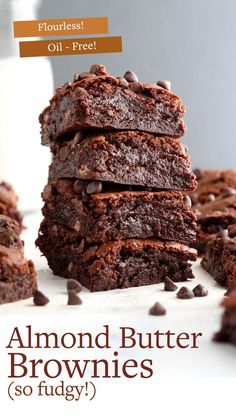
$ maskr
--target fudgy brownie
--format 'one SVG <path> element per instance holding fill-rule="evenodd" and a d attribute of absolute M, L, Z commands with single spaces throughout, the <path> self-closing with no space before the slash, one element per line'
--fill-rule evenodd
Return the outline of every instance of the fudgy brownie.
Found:
<path fill-rule="evenodd" d="M 83 285 L 93 291 L 102 291 L 111 289 L 154 284 L 164 281 L 167 276 L 174 281 L 183 281 L 193 277 L 190 261 L 196 261 L 196 251 L 178 243 L 172 242 L 163 242 L 155 240 L 146 240 L 130 239 L 122 241 L 118 240 L 109 242 L 96 246 L 88 246 L 84 240 L 79 240 L 75 232 L 61 225 L 54 224 L 54 228 L 43 223 L 36 243 L 48 261 L 49 266 L 52 270 L 54 274 L 68 278 L 77 279 Z"/>
<path fill-rule="evenodd" d="M 228 230 L 223 230 L 213 236 L 211 240 L 209 240 L 205 248 L 202 261 L 201 263 L 204 269 L 210 273 L 219 284 L 227 289 L 227 293 L 233 290 L 236 286 L 236 224 L 229 226 Z"/>
<path fill-rule="evenodd" d="M 16 220 L 20 225 L 22 228 L 22 217 L 20 213 L 17 208 L 17 206 L 18 198 L 10 184 L 6 182 L 2 181 L 1 183 L 0 181 L 0 214 L 2 214 L 12 218 Z"/>
<path fill-rule="evenodd" d="M 13 220 L 0 214 L 0 304 L 12 302 L 31 297 L 36 286 L 36 276 L 33 263 L 32 261 L 27 261 L 24 256 L 23 251 L 23 242 L 19 239 L 20 226 Z"/>
<path fill-rule="evenodd" d="M 214 339 L 216 341 L 233 343 L 231 344 L 236 345 L 236 291 L 232 292 L 228 298 L 224 298 L 223 302 L 221 304 L 225 309 L 224 314 L 223 312 L 222 323 L 221 328 L 219 332 L 215 334 Z"/>
<path fill-rule="evenodd" d="M 172 136 L 178 138 L 184 135 L 185 131 L 185 127 L 183 119 L 185 112 L 185 107 L 182 103 L 179 97 L 159 85 L 151 84 L 144 84 L 140 83 L 129 76 L 125 75 L 126 78 L 114 77 L 111 76 L 104 70 L 87 73 L 85 78 L 83 73 L 78 76 L 76 75 L 72 83 L 66 83 L 60 88 L 58 88 L 48 107 L 42 113 L 39 119 L 41 126 L 42 144 L 47 145 L 65 135 L 75 133 L 81 129 L 104 129 L 137 130 L 152 132 L 158 134 Z"/>
<path fill-rule="evenodd" d="M 204 252 L 204 248 L 213 235 L 221 230 L 226 229 L 230 225 L 236 223 L 236 194 L 233 194 L 224 198 L 220 196 L 213 201 L 206 203 L 202 205 L 196 205 L 192 207 L 197 217 L 197 235 L 195 245 L 200 253 Z"/>
<path fill-rule="evenodd" d="M 236 191 L 236 170 L 205 170 L 195 169 L 194 172 L 197 178 L 198 184 L 197 190 L 191 194 L 191 197 L 193 205 L 202 204 L 213 201 L 219 196 L 230 194 L 230 192 Z"/>
<path fill-rule="evenodd" d="M 57 179 L 50 182 L 45 188 L 42 196 L 45 203 L 42 211 L 44 216 L 50 219 L 63 224 L 72 228 L 89 243 L 101 243 L 112 240 L 132 238 L 157 238 L 165 240 L 172 240 L 187 243 L 195 240 L 196 220 L 194 215 L 189 206 L 190 200 L 180 192 L 164 191 L 155 192 L 135 191 L 109 192 L 90 194 L 83 191 L 89 190 L 91 183 L 87 182 L 70 179 Z"/>
<path fill-rule="evenodd" d="M 195 176 L 190 169 L 190 161 L 184 145 L 178 140 L 174 140 L 168 137 L 159 137 L 152 134 L 141 132 L 128 131 L 114 132 L 109 131 L 93 134 L 84 134 L 84 138 L 81 132 L 77 133 L 74 139 L 68 142 L 60 142 L 52 147 L 54 158 L 49 170 L 49 178 L 74 178 L 107 181 L 112 182 L 133 185 L 140 185 L 162 189 L 167 189 L 193 191 L 196 187 L 196 181 Z"/>

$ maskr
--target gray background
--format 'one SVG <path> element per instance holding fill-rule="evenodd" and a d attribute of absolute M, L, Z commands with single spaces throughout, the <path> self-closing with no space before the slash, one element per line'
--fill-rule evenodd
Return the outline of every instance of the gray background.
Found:
<path fill-rule="evenodd" d="M 124 52 L 119 54 L 86 55 L 51 58 L 54 72 L 56 85 L 71 79 L 75 72 L 87 71 L 90 65 L 96 62 L 104 63 L 111 74 L 121 75 L 128 69 L 133 69 L 138 75 L 141 82 L 155 82 L 159 79 L 169 79 L 172 83 L 172 90 L 181 96 L 188 109 L 186 119 L 188 130 L 184 142 L 188 145 L 192 160 L 193 166 L 215 168 L 236 168 L 236 143 L 235 139 L 236 105 L 235 95 L 236 91 L 236 0 L 75 0 L 44 0 L 39 10 L 39 17 L 47 19 L 52 18 L 109 16 L 109 34 L 114 35 L 122 35 Z"/>

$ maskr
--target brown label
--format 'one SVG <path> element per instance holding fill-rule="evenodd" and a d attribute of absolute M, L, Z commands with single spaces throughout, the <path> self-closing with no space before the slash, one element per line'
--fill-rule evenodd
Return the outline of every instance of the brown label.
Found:
<path fill-rule="evenodd" d="M 91 17 L 89 18 L 59 19 L 55 20 L 45 20 L 23 21 L 14 21 L 14 38 L 29 37 L 42 37 L 74 35 L 91 34 L 97 34 L 108 33 L 108 17 Z"/>
<path fill-rule="evenodd" d="M 122 36 L 117 36 L 113 37 L 86 38 L 78 39 L 68 39 L 35 41 L 19 42 L 20 52 L 20 57 L 52 56 L 74 55 L 83 54 L 109 53 L 122 52 Z"/>

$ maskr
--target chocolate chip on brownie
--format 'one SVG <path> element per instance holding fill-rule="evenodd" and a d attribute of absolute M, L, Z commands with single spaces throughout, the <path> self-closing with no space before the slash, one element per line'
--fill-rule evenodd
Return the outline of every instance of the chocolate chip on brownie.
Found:
<path fill-rule="evenodd" d="M 138 82 L 138 78 L 136 74 L 132 71 L 126 71 L 123 77 L 124 77 L 125 80 L 129 82 Z"/>
<path fill-rule="evenodd" d="M 89 182 L 86 188 L 86 193 L 89 194 L 96 194 L 101 192 L 102 190 L 102 183 L 99 181 L 91 181 L 93 182 Z"/>
<path fill-rule="evenodd" d="M 167 80 L 159 80 L 158 82 L 157 80 L 157 85 L 169 91 L 171 91 L 171 82 Z"/>

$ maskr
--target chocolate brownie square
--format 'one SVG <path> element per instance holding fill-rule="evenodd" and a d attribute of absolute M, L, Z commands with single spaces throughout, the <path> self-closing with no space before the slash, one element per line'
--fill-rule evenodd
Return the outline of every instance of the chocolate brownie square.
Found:
<path fill-rule="evenodd" d="M 155 284 L 162 282 L 167 276 L 174 281 L 184 281 L 189 278 L 193 278 L 190 261 L 195 261 L 198 253 L 193 249 L 175 242 L 163 242 L 156 240 L 150 240 L 132 239 L 112 241 L 103 244 L 88 246 L 84 240 L 79 239 L 75 231 L 69 229 L 64 226 L 55 223 L 53 227 L 43 222 L 36 243 L 44 255 L 47 259 L 48 263 L 54 274 L 68 278 L 77 279 L 84 286 L 92 291 L 103 291 L 113 289 Z"/>
<path fill-rule="evenodd" d="M 66 135 L 75 133 L 79 130 L 84 129 L 98 129 L 139 130 L 178 138 L 184 135 L 186 129 L 183 119 L 185 112 L 185 107 L 178 96 L 159 85 L 151 84 L 143 84 L 136 81 L 130 81 L 123 78 L 110 76 L 105 70 L 102 74 L 91 72 L 86 74 L 86 78 L 82 75 L 75 77 L 72 83 L 67 83 L 57 90 L 48 107 L 42 113 L 39 118 L 41 125 L 42 144 L 47 145 L 60 138 Z"/>
<path fill-rule="evenodd" d="M 90 189 L 91 182 L 80 181 L 72 179 L 57 179 L 50 182 L 45 188 L 42 196 L 45 203 L 42 212 L 47 219 L 64 224 L 74 230 L 89 243 L 102 243 L 112 240 L 122 240 L 130 238 L 156 238 L 187 243 L 195 240 L 196 218 L 188 205 L 192 203 L 186 196 L 179 192 L 167 191 L 150 192 L 144 191 L 116 191 L 106 192 L 107 184 L 100 184 L 105 192 L 89 194 L 85 191 Z M 114 185 L 109 186 L 114 189 Z"/>
<path fill-rule="evenodd" d="M 235 288 L 236 288 L 236 224 L 229 226 L 228 230 L 223 230 L 215 235 L 213 235 L 211 240 L 209 240 L 205 248 L 202 261 L 201 263 L 203 268 L 212 275 L 216 282 L 227 289 L 227 294 Z"/>
<path fill-rule="evenodd" d="M 18 210 L 17 207 L 18 198 L 10 184 L 4 181 L 0 182 L 0 214 L 10 217 L 16 220 L 22 228 L 22 216 Z"/>
<path fill-rule="evenodd" d="M 52 147 L 54 158 L 49 170 L 49 178 L 74 178 L 105 181 L 131 185 L 139 185 L 147 187 L 152 187 L 160 189 L 167 189 L 187 191 L 193 191 L 197 186 L 195 176 L 191 171 L 189 158 L 185 147 L 179 140 L 175 140 L 169 137 L 159 137 L 155 135 L 142 132 L 128 131 L 116 132 L 112 131 L 107 132 L 84 134 L 80 132 L 76 134 L 73 140 L 66 142 L 60 142 Z"/>

